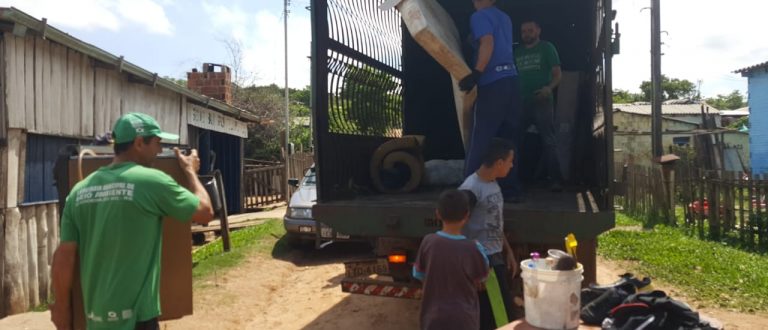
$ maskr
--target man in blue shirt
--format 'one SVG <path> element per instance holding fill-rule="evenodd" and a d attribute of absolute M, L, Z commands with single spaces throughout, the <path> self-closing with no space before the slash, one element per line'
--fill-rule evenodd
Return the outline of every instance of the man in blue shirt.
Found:
<path fill-rule="evenodd" d="M 516 147 L 519 141 L 521 100 L 519 90 L 518 76 L 513 51 L 512 24 L 510 17 L 495 6 L 496 0 L 473 0 L 476 11 L 470 18 L 473 44 L 476 52 L 472 73 L 460 80 L 459 85 L 461 90 L 469 92 L 477 85 L 478 93 L 474 111 L 474 125 L 469 149 L 466 156 L 465 176 L 469 176 L 480 167 L 484 155 L 492 138 L 499 137 L 511 141 Z M 523 197 L 515 165 L 508 176 L 499 181 L 505 200 L 512 202 L 520 202 Z"/>

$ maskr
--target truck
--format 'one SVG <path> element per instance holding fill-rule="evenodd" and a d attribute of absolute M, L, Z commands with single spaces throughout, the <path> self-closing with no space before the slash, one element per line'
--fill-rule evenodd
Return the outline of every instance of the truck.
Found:
<path fill-rule="evenodd" d="M 313 131 L 317 177 L 317 202 L 313 208 L 314 219 L 344 234 L 376 239 L 376 259 L 348 261 L 341 287 L 344 292 L 396 297 L 419 298 L 419 286 L 409 275 L 422 236 L 439 230 L 440 224 L 434 215 L 434 204 L 443 187 L 422 186 L 408 193 L 381 193 L 374 189 L 369 164 L 377 148 L 386 142 L 407 135 L 423 136 L 422 160 L 464 160 L 464 150 L 454 100 L 454 79 L 413 38 L 396 10 L 382 11 L 375 0 L 313 0 L 311 4 L 312 32 L 311 74 Z M 496 6 L 508 14 L 513 22 L 515 40 L 520 40 L 519 23 L 534 16 L 543 29 L 542 39 L 550 41 L 557 47 L 562 63 L 563 79 L 556 93 L 556 123 L 563 173 L 566 178 L 566 190 L 553 192 L 534 182 L 527 188 L 525 203 L 504 203 L 504 231 L 520 262 L 531 252 L 563 247 L 564 237 L 572 232 L 578 240 L 578 259 L 584 267 L 584 284 L 595 282 L 597 236 L 615 226 L 612 189 L 613 176 L 612 107 L 612 56 L 618 53 L 618 25 L 613 26 L 616 13 L 610 0 L 509 0 L 496 2 Z M 470 0 L 433 0 L 449 14 L 461 36 L 469 36 L 469 20 L 474 8 Z M 521 173 L 537 174 L 537 164 L 521 164 Z M 529 145 L 520 144 L 520 153 L 536 151 L 534 138 Z M 471 53 L 471 47 L 466 43 L 462 47 L 466 59 Z"/>

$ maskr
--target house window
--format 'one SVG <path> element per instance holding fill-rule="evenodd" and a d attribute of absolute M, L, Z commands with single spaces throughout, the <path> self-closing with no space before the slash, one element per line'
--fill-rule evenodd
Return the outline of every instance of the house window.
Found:
<path fill-rule="evenodd" d="M 56 202 L 59 198 L 56 187 L 54 185 L 53 171 L 59 150 L 66 145 L 71 144 L 78 144 L 79 140 L 75 139 L 32 134 L 27 134 L 24 192 L 23 204 L 46 202 Z"/>
<path fill-rule="evenodd" d="M 685 136 L 681 137 L 673 137 L 673 144 L 679 146 L 685 146 L 690 144 L 690 137 L 688 136 Z"/>

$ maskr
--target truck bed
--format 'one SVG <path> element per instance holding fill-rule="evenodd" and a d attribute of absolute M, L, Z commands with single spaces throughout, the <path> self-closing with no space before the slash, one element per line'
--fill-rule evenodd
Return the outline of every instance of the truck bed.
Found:
<path fill-rule="evenodd" d="M 505 203 L 505 211 L 524 210 L 542 210 L 576 212 L 599 211 L 592 195 L 587 189 L 572 189 L 560 192 L 552 192 L 545 189 L 534 189 L 526 193 L 526 200 L 522 203 Z M 359 205 L 393 207 L 433 207 L 442 189 L 429 189 L 407 194 L 383 194 L 360 197 L 354 199 L 334 201 L 326 204 L 330 206 L 340 206 Z"/>
<path fill-rule="evenodd" d="M 440 225 L 434 216 L 434 206 L 441 189 L 430 189 L 408 194 L 394 195 L 374 195 L 322 203 L 318 203 L 314 208 L 315 219 L 331 226 L 336 230 L 347 234 L 367 236 L 419 237 L 439 229 Z M 600 211 L 591 192 L 583 188 L 575 188 L 560 192 L 553 192 L 543 189 L 532 189 L 527 192 L 525 203 L 504 203 L 505 230 L 509 231 L 518 241 L 529 242 L 560 242 L 567 233 L 574 232 L 578 237 L 593 238 L 614 226 L 613 211 Z M 514 233 L 526 233 L 519 236 Z"/>

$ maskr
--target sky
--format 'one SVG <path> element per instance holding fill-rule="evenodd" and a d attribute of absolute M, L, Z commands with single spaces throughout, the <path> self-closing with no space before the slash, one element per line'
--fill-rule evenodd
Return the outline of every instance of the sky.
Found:
<path fill-rule="evenodd" d="M 187 72 L 205 62 L 226 64 L 231 62 L 226 43 L 240 43 L 243 57 L 242 66 L 253 75 L 248 80 L 258 85 L 274 83 L 282 86 L 284 82 L 283 0 L 0 0 L 0 6 L 14 6 L 39 19 L 46 17 L 50 25 L 116 55 L 123 55 L 126 60 L 162 76 L 185 78 Z M 700 85 L 702 95 L 706 97 L 729 93 L 736 88 L 746 94 L 747 80 L 731 71 L 768 60 L 768 41 L 763 32 L 768 30 L 768 20 L 763 16 L 768 10 L 768 2 L 757 0 L 670 0 L 661 2 L 662 53 L 662 72 L 669 77 L 687 79 Z M 621 54 L 614 57 L 614 88 L 638 92 L 641 81 L 650 79 L 650 10 L 640 10 L 650 5 L 650 0 L 614 0 L 621 37 Z M 300 89 L 309 84 L 310 31 L 309 0 L 291 0 L 288 39 L 289 86 Z"/>

